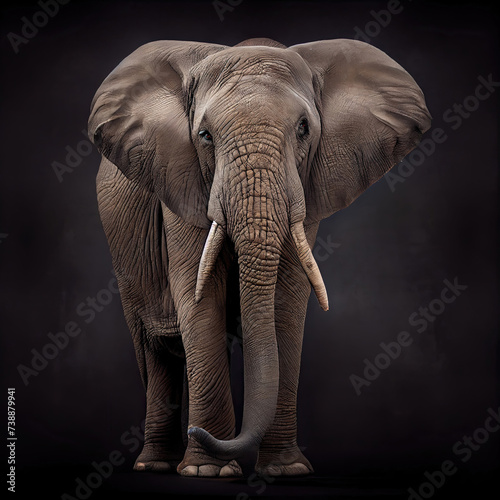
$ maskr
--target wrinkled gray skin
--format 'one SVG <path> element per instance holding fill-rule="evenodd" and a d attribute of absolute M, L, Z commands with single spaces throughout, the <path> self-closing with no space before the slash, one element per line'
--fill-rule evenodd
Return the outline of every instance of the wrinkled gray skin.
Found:
<path fill-rule="evenodd" d="M 312 466 L 298 448 L 296 438 L 296 399 L 305 314 L 312 284 L 323 309 L 329 308 L 322 280 L 311 253 L 320 220 L 345 207 L 415 147 L 431 123 L 422 92 L 409 74 L 383 52 L 362 42 L 338 39 L 286 47 L 267 39 L 252 39 L 233 47 L 201 43 L 161 41 L 142 46 L 123 61 L 104 81 L 93 100 L 88 133 L 103 156 L 97 180 L 99 209 L 111 251 L 127 322 L 130 328 L 147 397 L 147 409 L 144 447 L 134 469 L 166 471 L 177 465 L 178 473 L 189 476 L 229 476 L 242 474 L 236 459 L 250 450 L 258 449 L 257 471 L 271 475 L 300 475 L 312 472 Z M 244 412 L 241 432 L 237 437 L 230 388 L 227 325 L 235 320 L 226 316 L 227 295 L 237 296 L 239 288 L 244 360 Z M 187 375 L 188 440 L 181 426 L 184 371 Z"/>

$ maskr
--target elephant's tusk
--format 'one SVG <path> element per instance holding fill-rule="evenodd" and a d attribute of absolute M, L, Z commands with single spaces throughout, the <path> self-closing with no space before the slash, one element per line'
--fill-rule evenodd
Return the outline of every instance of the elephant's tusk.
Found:
<path fill-rule="evenodd" d="M 291 223 L 291 232 L 297 251 L 301 264 L 305 271 L 314 290 L 321 308 L 326 311 L 329 309 L 328 296 L 320 271 L 308 244 L 302 222 Z"/>
<path fill-rule="evenodd" d="M 225 232 L 222 226 L 218 225 L 214 220 L 211 227 L 203 250 L 198 272 L 195 294 L 195 302 L 198 303 L 203 297 L 203 290 L 213 270 L 216 261 L 222 247 L 223 242 L 225 238 Z"/>

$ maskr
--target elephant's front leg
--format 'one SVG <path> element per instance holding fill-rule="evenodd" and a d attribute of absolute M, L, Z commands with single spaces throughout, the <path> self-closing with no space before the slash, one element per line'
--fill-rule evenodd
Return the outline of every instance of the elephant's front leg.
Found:
<path fill-rule="evenodd" d="M 229 439 L 235 436 L 235 420 L 231 392 L 229 362 L 226 334 L 226 290 L 227 256 L 223 250 L 212 276 L 211 283 L 206 287 L 205 296 L 197 305 L 194 299 L 198 267 L 206 237 L 207 231 L 190 227 L 171 214 L 167 218 L 169 247 L 181 250 L 170 252 L 170 267 L 171 287 L 176 305 L 186 358 L 189 400 L 189 427 L 197 426 L 206 430 L 219 439 Z M 237 462 L 220 460 L 208 455 L 192 436 L 189 436 L 187 449 L 183 459 L 176 470 L 183 476 L 241 476 L 241 469 Z"/>
<path fill-rule="evenodd" d="M 305 318 L 310 294 L 309 282 L 296 256 L 285 251 L 281 259 L 275 301 L 275 319 L 279 358 L 279 368 L 280 374 L 278 400 L 274 422 L 265 435 L 259 449 L 256 471 L 265 476 L 286 476 L 305 475 L 314 472 L 310 463 L 299 448 L 297 442 L 297 429 L 296 406 Z M 316 235 L 317 225 L 307 233 L 309 242 L 314 241 Z"/>
<path fill-rule="evenodd" d="M 183 338 L 185 350 L 189 392 L 189 428 L 194 426 L 203 428 L 215 437 L 222 440 L 234 438 L 235 430 L 235 422 L 230 383 L 229 359 L 226 341 L 225 304 L 210 298 L 203 299 L 204 307 L 193 306 L 193 313 L 183 332 Z M 241 469 L 236 461 L 221 460 L 208 455 L 193 436 L 189 436 L 187 449 L 183 460 L 176 469 L 183 476 L 238 476 L 242 474 Z"/>

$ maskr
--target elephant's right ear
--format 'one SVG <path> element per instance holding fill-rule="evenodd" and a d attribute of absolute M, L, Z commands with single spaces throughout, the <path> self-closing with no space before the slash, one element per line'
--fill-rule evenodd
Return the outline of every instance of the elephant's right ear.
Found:
<path fill-rule="evenodd" d="M 191 67 L 209 55 L 227 48 L 221 45 L 176 41 L 159 41 L 144 45 L 123 60 L 104 81 L 96 93 L 92 103 L 88 130 L 90 139 L 94 142 L 101 154 L 113 163 L 129 178 L 154 192 L 176 214 L 191 224 L 208 228 L 210 223 L 206 216 L 209 194 L 209 188 L 203 178 L 196 152 L 191 140 L 188 116 L 186 112 L 186 79 Z"/>

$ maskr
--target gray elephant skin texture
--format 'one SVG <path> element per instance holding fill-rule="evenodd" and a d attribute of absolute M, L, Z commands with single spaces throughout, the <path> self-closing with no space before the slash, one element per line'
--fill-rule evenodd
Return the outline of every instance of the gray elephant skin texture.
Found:
<path fill-rule="evenodd" d="M 103 156 L 96 181 L 99 211 L 111 253 L 127 323 L 131 333 L 147 400 L 144 447 L 133 467 L 140 471 L 176 472 L 186 476 L 232 477 L 242 475 L 238 459 L 256 451 L 256 471 L 271 476 L 306 475 L 314 470 L 297 445 L 296 404 L 305 316 L 311 289 L 325 311 L 329 306 L 324 282 L 311 251 L 320 221 L 347 206 L 417 146 L 432 121 L 422 92 L 412 77 L 385 53 L 363 42 L 344 39 L 318 41 L 286 47 L 270 39 L 251 39 L 232 47 L 207 43 L 159 40 L 140 47 L 120 63 L 101 84 L 91 104 L 88 134 Z M 235 436 L 235 417 L 230 384 L 230 351 L 227 344 L 239 322 L 243 354 L 244 398 L 241 431 Z"/>

